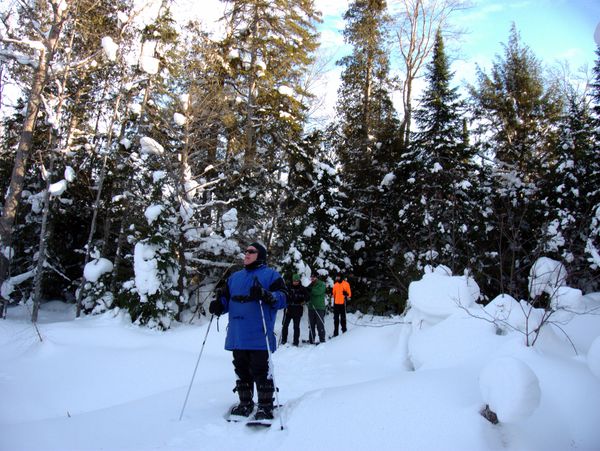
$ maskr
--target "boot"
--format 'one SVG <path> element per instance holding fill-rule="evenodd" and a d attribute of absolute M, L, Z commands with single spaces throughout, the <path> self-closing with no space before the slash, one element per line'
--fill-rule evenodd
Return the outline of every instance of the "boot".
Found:
<path fill-rule="evenodd" d="M 274 385 L 272 380 L 265 380 L 264 382 L 257 384 L 258 402 L 258 406 L 257 411 L 255 415 L 255 420 L 259 421 L 264 420 L 269 420 L 273 419 L 273 403 Z"/>
<path fill-rule="evenodd" d="M 238 393 L 240 403 L 236 406 L 231 409 L 230 415 L 246 417 L 250 416 L 254 408 L 253 396 L 254 386 L 253 382 L 248 382 L 237 380 L 236 383 L 236 387 L 232 390 Z"/>

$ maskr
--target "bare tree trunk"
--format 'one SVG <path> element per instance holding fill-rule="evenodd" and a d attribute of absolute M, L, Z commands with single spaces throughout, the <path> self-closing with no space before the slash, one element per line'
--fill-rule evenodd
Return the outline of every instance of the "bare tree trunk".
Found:
<path fill-rule="evenodd" d="M 34 280 L 33 304 L 31 321 L 35 323 L 38 317 L 38 313 L 41 301 L 41 286 L 44 266 L 46 261 L 47 233 L 48 219 L 50 208 L 50 191 L 51 179 L 54 168 L 54 157 L 52 154 L 48 172 L 48 178 L 46 182 L 46 187 L 44 195 L 44 203 L 38 250 L 38 258 Z"/>
<path fill-rule="evenodd" d="M 49 141 L 46 153 L 50 153 L 50 162 L 46 184 L 46 188 L 44 196 L 44 203 L 41 226 L 38 250 L 38 260 L 34 280 L 33 305 L 31 322 L 37 322 L 38 315 L 41 299 L 43 272 L 46 261 L 46 252 L 48 235 L 47 232 L 50 208 L 50 189 L 56 158 L 54 153 L 57 149 L 59 140 L 56 129 L 51 128 L 50 132 Z M 62 80 L 60 90 L 60 99 L 56 109 L 56 127 L 60 125 L 65 98 L 66 87 L 70 72 L 65 70 Z M 71 34 L 69 45 L 71 47 L 73 43 L 76 31 L 75 25 Z M 68 133 L 66 138 L 66 142 L 70 141 L 70 135 L 72 130 L 68 128 Z M 67 60 L 67 68 L 71 60 L 70 56 Z M 80 93 L 77 93 L 76 99 L 80 99 Z M 73 125 L 73 120 L 70 124 Z"/>
<path fill-rule="evenodd" d="M 83 269 L 88 264 L 90 260 L 92 242 L 96 230 L 97 224 L 98 212 L 99 212 L 103 186 L 107 170 L 106 169 L 109 155 L 113 140 L 113 127 L 117 119 L 118 111 L 122 97 L 122 89 L 120 89 L 119 94 L 116 99 L 112 117 L 109 126 L 109 131 L 106 144 L 106 151 L 104 154 L 102 166 L 98 182 L 97 193 L 93 209 L 93 214 L 85 250 L 85 255 Z M 77 292 L 76 302 L 77 304 L 76 313 L 76 317 L 80 317 L 81 313 L 81 301 L 83 293 L 83 288 L 86 281 L 85 277 L 82 275 L 81 283 Z"/>
<path fill-rule="evenodd" d="M 178 251 L 179 276 L 178 277 L 178 290 L 179 294 L 177 302 L 177 308 L 176 320 L 181 322 L 181 314 L 184 308 L 183 299 L 183 295 L 185 287 L 186 271 L 186 259 L 185 255 L 186 245 L 185 232 L 186 220 L 180 217 L 180 225 L 178 231 L 179 236 Z M 189 164 L 190 142 L 190 121 L 188 109 L 186 107 L 186 119 L 184 131 L 184 144 L 180 156 L 179 178 L 180 202 L 187 202 L 189 198 L 186 188 L 186 171 Z"/>
<path fill-rule="evenodd" d="M 45 49 L 40 52 L 37 68 L 34 75 L 33 82 L 27 105 L 27 111 L 19 143 L 16 154 L 9 187 L 5 200 L 2 216 L 0 220 L 0 247 L 11 247 L 13 239 L 13 229 L 16 219 L 18 207 L 20 203 L 27 164 L 33 143 L 33 136 L 40 107 L 43 90 L 48 80 L 48 70 L 56 48 L 67 11 L 54 7 L 54 17 L 44 44 Z M 9 261 L 4 252 L 0 252 L 0 285 L 6 280 L 9 268 Z"/>
<path fill-rule="evenodd" d="M 370 54 L 367 61 L 366 79 L 365 79 L 363 95 L 364 97 L 362 127 L 363 125 L 363 137 L 364 141 L 363 143 L 364 147 L 363 151 L 367 151 L 369 145 L 370 125 L 371 98 L 372 84 L 372 69 L 373 59 Z"/>
<path fill-rule="evenodd" d="M 257 58 L 257 50 L 253 47 L 251 52 L 250 73 L 248 83 L 246 114 L 246 124 L 245 128 L 246 136 L 246 141 L 244 162 L 247 167 L 255 164 L 256 152 L 255 131 L 254 126 L 255 104 L 256 77 L 254 70 Z M 255 8 L 254 18 L 250 35 L 253 40 L 253 43 L 257 32 L 258 10 Z"/>
<path fill-rule="evenodd" d="M 119 234 L 117 240 L 117 247 L 115 251 L 115 257 L 113 265 L 113 269 L 111 277 L 111 292 L 116 296 L 118 291 L 117 282 L 117 277 L 120 270 L 122 259 L 121 255 L 124 241 L 125 243 L 125 227 L 126 215 L 124 214 L 121 219 Z M 127 211 L 126 205 L 124 211 Z"/>

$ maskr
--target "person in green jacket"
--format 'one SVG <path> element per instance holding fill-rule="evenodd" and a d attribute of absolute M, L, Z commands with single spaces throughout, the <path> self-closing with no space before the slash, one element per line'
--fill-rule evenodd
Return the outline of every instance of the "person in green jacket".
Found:
<path fill-rule="evenodd" d="M 317 329 L 319 338 L 319 343 L 325 342 L 325 334 L 324 319 L 326 306 L 325 305 L 325 301 L 326 285 L 322 280 L 318 279 L 317 274 L 313 273 L 311 276 L 311 283 L 308 288 L 310 289 L 310 296 L 308 304 L 309 328 L 309 343 L 316 343 L 315 327 Z"/>

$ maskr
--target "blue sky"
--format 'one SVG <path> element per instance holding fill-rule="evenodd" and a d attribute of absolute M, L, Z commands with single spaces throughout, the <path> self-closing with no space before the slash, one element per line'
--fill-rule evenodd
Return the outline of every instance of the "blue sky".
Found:
<path fill-rule="evenodd" d="M 498 53 L 502 53 L 501 43 L 507 43 L 510 26 L 513 21 L 521 34 L 522 42 L 530 47 L 534 53 L 545 64 L 553 64 L 557 61 L 568 60 L 574 70 L 585 63 L 592 67 L 595 57 L 594 31 L 600 22 L 600 0 L 477 0 L 473 8 L 457 16 L 457 21 L 467 27 L 470 31 L 462 45 L 462 50 L 470 57 L 485 56 L 489 58 Z"/>
<path fill-rule="evenodd" d="M 456 83 L 473 82 L 477 65 L 487 71 L 496 55 L 502 55 L 503 51 L 502 43 L 507 43 L 511 24 L 515 23 L 520 34 L 522 43 L 528 46 L 544 66 L 553 66 L 566 61 L 574 74 L 585 64 L 590 71 L 594 64 L 596 44 L 594 34 L 600 23 L 600 0 L 471 0 L 472 7 L 467 10 L 456 12 L 452 21 L 467 32 L 460 42 L 448 48 L 458 47 L 459 53 L 450 56 L 457 58 L 453 66 Z M 336 59 L 343 55 L 345 47 L 341 33 L 345 25 L 342 18 L 350 3 L 348 0 L 316 0 L 316 6 L 322 10 L 324 22 L 320 27 L 324 52 L 329 55 L 334 52 Z M 331 72 L 327 75 L 326 104 L 325 108 L 331 110 L 339 81 L 339 69 L 330 64 Z M 393 10 L 400 0 L 388 0 L 388 7 Z"/>
<path fill-rule="evenodd" d="M 524 42 L 545 62 L 552 63 L 556 60 L 567 58 L 575 63 L 593 62 L 595 49 L 594 32 L 600 21 L 600 0 L 472 0 L 472 8 L 454 13 L 453 22 L 467 31 L 460 48 L 468 58 L 478 55 L 488 55 L 491 59 L 494 54 L 502 51 L 501 43 L 507 41 L 511 23 L 515 22 Z M 340 33 L 344 26 L 342 17 L 350 2 L 346 0 L 316 0 L 316 4 L 323 12 L 324 23 L 320 27 L 325 41 L 334 42 L 336 46 L 342 42 Z M 398 0 L 388 0 L 388 6 L 393 11 L 397 6 Z"/>

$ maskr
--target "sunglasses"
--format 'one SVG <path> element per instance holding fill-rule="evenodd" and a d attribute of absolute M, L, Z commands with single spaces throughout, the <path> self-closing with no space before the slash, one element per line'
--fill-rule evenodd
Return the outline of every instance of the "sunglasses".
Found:
<path fill-rule="evenodd" d="M 245 254 L 257 254 L 258 252 L 257 250 L 251 249 L 246 249 L 245 252 Z"/>

